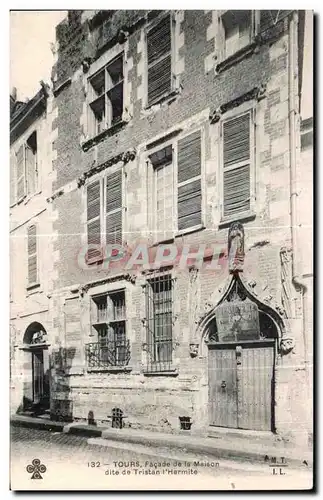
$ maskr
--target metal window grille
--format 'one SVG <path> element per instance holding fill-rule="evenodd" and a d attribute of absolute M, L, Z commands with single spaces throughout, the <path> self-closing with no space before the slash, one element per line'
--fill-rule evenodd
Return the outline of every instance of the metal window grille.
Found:
<path fill-rule="evenodd" d="M 126 336 L 126 326 L 125 291 L 118 291 L 108 295 L 104 295 L 94 298 L 94 303 L 96 311 L 94 326 L 98 335 L 98 342 L 87 344 L 87 359 L 89 367 L 104 368 L 111 366 L 126 366 L 130 360 L 130 343 Z"/>
<path fill-rule="evenodd" d="M 171 370 L 173 341 L 172 336 L 172 310 L 173 306 L 172 291 L 172 280 L 170 275 L 161 275 L 147 282 L 146 289 L 147 345 L 147 371 L 152 372 L 166 371 Z"/>
<path fill-rule="evenodd" d="M 123 417 L 124 419 L 123 411 L 119 408 L 113 408 L 112 411 L 112 427 L 115 428 L 123 428 L 124 426 Z"/>

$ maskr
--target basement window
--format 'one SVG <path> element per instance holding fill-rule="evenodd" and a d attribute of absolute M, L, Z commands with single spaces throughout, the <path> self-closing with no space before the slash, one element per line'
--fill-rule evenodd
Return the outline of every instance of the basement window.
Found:
<path fill-rule="evenodd" d="M 123 56 L 122 53 L 89 79 L 89 135 L 93 137 L 122 121 L 124 97 L 123 95 L 124 91 Z"/>

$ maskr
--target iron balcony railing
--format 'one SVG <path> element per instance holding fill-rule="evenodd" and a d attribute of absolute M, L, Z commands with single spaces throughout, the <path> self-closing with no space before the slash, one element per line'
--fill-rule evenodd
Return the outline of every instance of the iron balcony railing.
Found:
<path fill-rule="evenodd" d="M 87 364 L 89 368 L 105 369 L 111 367 L 120 367 L 127 366 L 130 360 L 130 343 L 129 339 L 115 340 L 114 341 L 102 339 L 101 341 L 92 343 L 86 344 L 86 356 Z"/>

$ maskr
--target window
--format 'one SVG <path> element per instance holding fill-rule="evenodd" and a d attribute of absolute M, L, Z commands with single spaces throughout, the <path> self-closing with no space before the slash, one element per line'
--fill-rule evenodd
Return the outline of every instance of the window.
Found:
<path fill-rule="evenodd" d="M 174 207 L 173 196 L 174 184 L 173 180 L 174 170 L 173 172 L 172 153 L 172 147 L 169 146 L 155 153 L 151 157 L 151 161 L 154 168 L 156 205 L 156 209 L 155 213 L 156 217 L 156 228 L 157 238 L 163 240 L 170 238 L 173 234 Z"/>
<path fill-rule="evenodd" d="M 187 230 L 202 225 L 202 197 L 201 174 L 201 131 L 199 130 L 178 140 L 171 145 L 167 145 L 151 154 L 149 158 L 153 168 L 154 182 L 154 203 L 152 208 L 153 216 L 153 230 L 156 235 L 156 240 L 161 241 L 173 237 L 174 233 Z"/>
<path fill-rule="evenodd" d="M 33 225 L 28 228 L 27 233 L 28 260 L 28 287 L 34 285 L 38 283 L 37 260 L 37 230 L 35 225 Z"/>
<path fill-rule="evenodd" d="M 146 324 L 148 361 L 147 371 L 167 371 L 171 369 L 173 345 L 172 334 L 173 326 L 172 309 L 173 305 L 172 292 L 172 280 L 170 275 L 162 275 L 149 281 L 146 285 L 146 316 L 147 320 Z"/>
<path fill-rule="evenodd" d="M 89 132 L 91 136 L 99 135 L 104 130 L 109 128 L 115 124 L 122 121 L 123 107 L 123 88 L 124 84 L 123 65 L 123 55 L 120 55 L 89 79 Z"/>
<path fill-rule="evenodd" d="M 119 170 L 114 173 L 95 181 L 87 186 L 87 241 L 88 245 L 93 245 L 100 246 L 103 244 L 122 244 L 122 171 Z M 95 261 L 99 259 L 101 255 L 100 249 L 89 248 L 87 256 L 88 261 Z"/>
<path fill-rule="evenodd" d="M 228 10 L 222 17 L 222 24 L 224 32 L 224 59 L 228 58 L 238 51 L 251 43 L 252 37 L 252 11 L 248 10 Z"/>
<path fill-rule="evenodd" d="M 16 202 L 18 202 L 25 198 L 25 196 L 35 194 L 37 187 L 37 136 L 36 132 L 33 132 L 26 142 L 21 145 L 15 154 L 11 159 L 11 197 L 10 204 L 12 205 Z"/>
<path fill-rule="evenodd" d="M 125 293 L 124 289 L 106 294 L 92 297 L 92 327 L 95 331 L 97 336 L 97 342 L 87 344 L 87 352 L 88 366 L 97 368 L 120 367 L 128 365 L 130 358 L 130 350 L 129 341 L 126 337 L 126 314 Z"/>
<path fill-rule="evenodd" d="M 172 89 L 172 41 L 171 37 L 172 27 L 171 16 L 169 13 L 167 16 L 162 18 L 159 22 L 149 29 L 147 36 L 147 52 L 148 74 L 148 106 L 153 104 L 169 93 Z"/>
<path fill-rule="evenodd" d="M 251 183 L 250 179 L 252 158 L 252 148 L 251 146 L 253 137 L 251 125 L 251 113 L 249 112 L 228 120 L 224 121 L 222 125 L 223 145 L 223 213 L 224 218 L 230 218 L 250 210 L 250 202 L 251 196 L 250 189 Z"/>

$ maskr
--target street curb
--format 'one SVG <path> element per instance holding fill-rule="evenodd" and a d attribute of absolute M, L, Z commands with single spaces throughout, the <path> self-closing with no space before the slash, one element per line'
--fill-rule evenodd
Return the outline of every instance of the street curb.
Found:
<path fill-rule="evenodd" d="M 269 448 L 264 447 L 264 451 L 259 451 L 232 449 L 226 447 L 220 444 L 216 443 L 216 438 L 209 438 L 214 440 L 214 444 L 194 443 L 187 441 L 178 440 L 170 438 L 164 435 L 151 437 L 127 435 L 119 433 L 117 430 L 108 429 L 103 431 L 101 437 L 108 440 L 128 443 L 145 445 L 152 448 L 157 447 L 169 447 L 174 449 L 178 449 L 184 452 L 193 452 L 199 454 L 206 454 L 216 458 L 229 459 L 231 460 L 255 462 L 263 464 L 266 455 L 269 457 L 277 457 L 278 461 L 284 453 L 289 465 L 301 466 L 305 459 L 310 466 L 312 459 L 307 452 L 303 457 L 287 457 L 286 456 L 286 450 Z M 293 450 L 289 450 L 288 454 Z"/>
<path fill-rule="evenodd" d="M 33 428 L 41 430 L 55 431 L 62 432 L 65 425 L 67 425 L 63 422 L 47 421 L 43 419 L 37 418 L 26 417 L 22 415 L 12 415 L 10 421 L 11 425 L 14 426 Z"/>
<path fill-rule="evenodd" d="M 113 429 L 78 423 L 72 423 L 49 421 L 35 417 L 29 417 L 21 415 L 13 415 L 11 418 L 11 425 L 15 426 L 26 427 L 43 430 L 63 432 L 67 434 L 76 435 L 87 437 L 100 437 L 107 440 L 126 443 L 144 445 L 150 448 L 157 448 L 166 447 L 179 450 L 183 452 L 193 452 L 197 454 L 205 454 L 217 458 L 256 463 L 264 463 L 266 454 L 269 461 L 271 457 L 277 457 L 278 461 L 283 456 L 287 459 L 288 464 L 296 466 L 304 465 L 304 460 L 307 461 L 308 466 L 312 466 L 312 453 L 308 451 L 302 452 L 301 450 L 287 449 L 280 447 L 275 448 L 264 445 L 261 451 L 243 449 L 239 449 L 239 445 L 245 446 L 247 442 L 237 441 L 235 449 L 227 447 L 213 437 L 209 439 L 215 443 L 192 442 L 186 437 L 179 435 L 152 434 L 146 435 L 137 431 L 130 431 L 117 429 Z"/>

